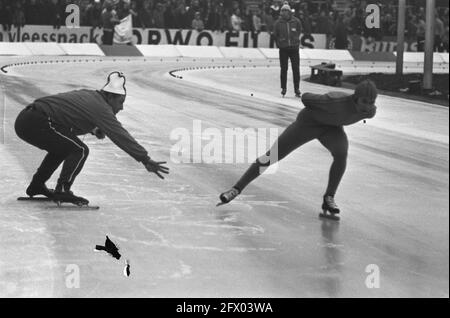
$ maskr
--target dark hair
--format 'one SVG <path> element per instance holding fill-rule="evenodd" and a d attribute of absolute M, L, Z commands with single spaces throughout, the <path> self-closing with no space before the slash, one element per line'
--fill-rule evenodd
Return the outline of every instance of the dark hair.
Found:
<path fill-rule="evenodd" d="M 358 98 L 363 97 L 367 97 L 372 99 L 376 99 L 378 93 L 377 90 L 376 86 L 374 82 L 370 80 L 365 80 L 361 82 L 356 86 L 354 95 Z"/>

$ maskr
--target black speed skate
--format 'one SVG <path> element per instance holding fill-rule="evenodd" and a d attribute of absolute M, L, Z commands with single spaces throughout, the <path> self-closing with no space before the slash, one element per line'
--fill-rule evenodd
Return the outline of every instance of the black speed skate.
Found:
<path fill-rule="evenodd" d="M 295 90 L 295 95 L 297 98 L 301 98 L 301 94 L 300 90 Z"/>
<path fill-rule="evenodd" d="M 53 200 L 59 205 L 62 203 L 70 203 L 79 206 L 87 206 L 89 203 L 89 201 L 83 197 L 75 196 L 72 191 L 68 191 L 64 192 L 55 192 L 53 196 Z"/>
<path fill-rule="evenodd" d="M 285 97 L 287 90 L 286 89 L 282 89 L 281 93 L 282 97 Z"/>
<path fill-rule="evenodd" d="M 75 196 L 72 191 L 69 190 L 69 188 L 63 186 L 58 184 L 54 192 L 52 199 L 59 205 L 61 205 L 61 203 L 71 203 L 78 206 L 87 206 L 89 203 L 89 201 L 83 197 Z"/>
<path fill-rule="evenodd" d="M 220 202 L 215 206 L 218 206 L 229 203 L 231 201 L 237 197 L 240 193 L 240 191 L 234 187 L 229 190 L 225 192 L 220 194 L 220 198 L 219 196 L 221 202 Z"/>
<path fill-rule="evenodd" d="M 44 183 L 40 183 L 32 181 L 26 190 L 26 194 L 31 198 L 35 197 L 33 196 L 41 195 L 50 199 L 53 197 L 54 191 L 53 189 L 48 189 Z"/>
<path fill-rule="evenodd" d="M 320 217 L 329 218 L 329 219 L 338 220 L 340 219 L 338 215 L 340 212 L 340 210 L 334 200 L 334 197 L 330 195 L 326 195 L 323 199 L 322 208 L 322 213 L 319 214 Z"/>

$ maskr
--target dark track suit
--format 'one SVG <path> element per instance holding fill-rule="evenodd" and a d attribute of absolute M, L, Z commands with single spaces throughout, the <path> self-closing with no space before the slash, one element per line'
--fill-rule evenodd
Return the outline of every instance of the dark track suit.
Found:
<path fill-rule="evenodd" d="M 119 147 L 139 162 L 143 162 L 149 158 L 147 152 L 123 127 L 114 114 L 112 108 L 98 91 L 82 89 L 40 98 L 36 100 L 19 113 L 15 123 L 15 129 L 18 136 L 28 143 L 48 152 L 33 178 L 34 182 L 45 183 L 64 160 L 64 163 L 58 183 L 71 186 L 83 167 L 89 153 L 88 147 L 77 136 L 89 133 L 98 128 Z"/>
<path fill-rule="evenodd" d="M 345 132 L 343 126 L 353 124 L 366 118 L 373 118 L 376 113 L 376 106 L 361 111 L 357 109 L 354 95 L 338 92 L 332 92 L 325 94 L 319 94 L 305 93 L 302 97 L 302 101 L 305 106 L 299 113 L 296 120 L 289 126 L 285 130 L 267 153 L 264 158 L 260 158 L 254 163 L 250 167 L 236 184 L 234 187 L 241 191 L 250 183 L 260 175 L 260 167 L 267 166 L 281 160 L 294 150 L 311 140 L 318 139 L 324 147 L 328 149 L 333 157 L 333 162 L 330 169 L 328 185 L 325 195 L 334 195 L 345 171 L 348 147 L 348 140 Z M 276 156 L 271 157 L 271 153 L 276 153 Z"/>
<path fill-rule="evenodd" d="M 299 54 L 300 40 L 301 24 L 300 20 L 295 17 L 291 14 L 290 18 L 287 20 L 281 17 L 275 22 L 273 35 L 279 49 L 279 57 L 281 70 L 280 71 L 280 80 L 282 89 L 286 89 L 287 82 L 288 62 L 290 58 L 293 75 L 294 89 L 298 92 L 300 81 L 300 58 Z"/>

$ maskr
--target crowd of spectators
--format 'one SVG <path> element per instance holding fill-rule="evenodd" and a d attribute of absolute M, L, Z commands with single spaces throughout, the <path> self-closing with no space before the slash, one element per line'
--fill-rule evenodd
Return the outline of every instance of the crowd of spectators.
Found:
<path fill-rule="evenodd" d="M 80 9 L 81 26 L 104 27 L 105 23 L 103 15 L 105 9 L 109 4 L 113 9 L 111 14 L 118 20 L 132 13 L 134 27 L 149 28 L 188 29 L 220 31 L 233 30 L 238 31 L 271 32 L 274 22 L 278 19 L 280 10 L 285 0 L 259 0 L 255 1 L 243 0 L 0 0 L 0 20 L 3 30 L 9 30 L 11 25 L 22 26 L 26 24 L 37 25 L 52 25 L 57 28 L 64 24 L 66 16 L 65 8 L 69 4 L 77 4 Z M 358 35 L 379 40 L 387 36 L 395 36 L 397 31 L 397 8 L 394 1 L 384 0 L 369 1 L 361 0 L 348 0 L 345 7 L 339 7 L 334 0 L 289 0 L 294 16 L 301 20 L 303 34 L 319 33 L 331 35 Z M 405 34 L 407 38 L 423 41 L 425 33 L 425 9 L 421 0 L 408 0 Z M 449 22 L 448 1 L 437 1 L 435 32 L 437 44 L 448 50 L 448 38 Z M 381 24 L 379 29 L 369 29 L 365 26 L 366 8 L 369 3 L 376 3 L 381 9 Z"/>
<path fill-rule="evenodd" d="M 337 17 L 335 24 L 331 23 L 335 30 L 340 30 L 350 35 L 354 34 L 377 40 L 381 40 L 387 37 L 396 37 L 397 31 L 398 5 L 396 6 L 397 2 L 385 0 L 371 1 L 352 0 L 350 5 Z M 418 44 L 418 51 L 423 51 L 426 24 L 425 21 L 425 10 L 423 1 L 408 0 L 405 17 L 405 35 L 406 39 L 417 40 Z M 448 1 L 437 1 L 437 6 L 435 12 L 435 50 L 440 51 L 448 51 L 449 21 L 449 5 Z M 365 9 L 368 3 L 376 3 L 380 8 L 380 29 L 374 28 L 368 29 L 365 24 L 365 18 L 366 16 Z"/>

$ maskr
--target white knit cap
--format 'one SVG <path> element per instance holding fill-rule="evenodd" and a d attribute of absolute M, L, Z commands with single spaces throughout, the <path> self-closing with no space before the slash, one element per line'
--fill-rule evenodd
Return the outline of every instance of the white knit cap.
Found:
<path fill-rule="evenodd" d="M 109 74 L 108 77 L 106 85 L 102 89 L 103 91 L 121 95 L 126 95 L 126 91 L 125 84 L 126 80 L 124 75 L 122 72 L 116 71 Z"/>
<path fill-rule="evenodd" d="M 288 2 L 284 2 L 283 7 L 282 5 L 281 10 L 287 10 L 291 11 L 291 7 L 289 6 Z"/>

